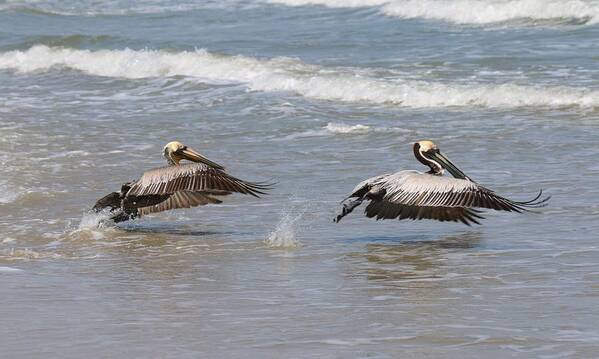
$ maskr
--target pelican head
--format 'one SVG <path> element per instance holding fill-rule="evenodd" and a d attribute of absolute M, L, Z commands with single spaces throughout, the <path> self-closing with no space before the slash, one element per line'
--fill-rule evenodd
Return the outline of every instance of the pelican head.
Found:
<path fill-rule="evenodd" d="M 224 170 L 224 167 L 216 163 L 211 161 L 194 150 L 177 141 L 172 141 L 165 145 L 163 149 L 163 155 L 166 159 L 169 165 L 179 165 L 180 160 L 188 160 L 194 162 L 198 162 L 203 163 L 214 168 Z"/>
<path fill-rule="evenodd" d="M 470 180 L 471 179 L 467 176 L 459 169 L 446 157 L 441 153 L 437 145 L 428 140 L 424 140 L 415 143 L 413 147 L 414 153 L 417 159 L 422 163 L 431 169 L 429 173 L 437 175 L 443 175 L 445 168 L 453 177 L 457 178 Z"/>

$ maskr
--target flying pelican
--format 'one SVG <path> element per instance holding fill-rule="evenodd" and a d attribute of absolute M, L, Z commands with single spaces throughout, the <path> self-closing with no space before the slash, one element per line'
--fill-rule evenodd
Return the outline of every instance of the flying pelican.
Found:
<path fill-rule="evenodd" d="M 119 192 L 113 192 L 98 200 L 92 209 L 97 212 L 107 209 L 114 215 L 110 218 L 115 222 L 121 222 L 152 213 L 181 208 L 188 208 L 202 205 L 223 203 L 215 197 L 229 195 L 234 192 L 251 195 L 257 198 L 272 186 L 267 184 L 247 182 L 231 176 L 224 171 L 224 167 L 208 159 L 192 149 L 177 141 L 167 143 L 163 150 L 163 155 L 166 159 L 168 166 L 152 169 L 145 172 L 139 180 L 123 184 Z M 180 164 L 184 159 L 195 163 Z"/>
<path fill-rule="evenodd" d="M 492 191 L 478 184 L 456 167 L 451 161 L 441 154 L 437 146 L 432 141 L 421 141 L 413 144 L 413 151 L 417 160 L 431 169 L 425 173 L 414 171 L 401 171 L 390 174 L 385 174 L 370 178 L 358 184 L 353 191 L 351 195 L 344 200 L 341 213 L 333 220 L 337 223 L 365 200 L 371 201 L 365 209 L 365 215 L 370 218 L 383 219 L 432 219 L 440 221 L 459 221 L 467 225 L 472 223 L 481 224 L 477 221 L 484 218 L 476 208 L 484 208 L 498 210 L 520 212 L 544 206 L 550 197 L 541 198 L 542 190 L 532 200 L 524 202 L 513 201 L 496 194 Z M 446 169 L 454 178 L 442 176 Z M 348 201 L 351 197 L 356 199 Z"/>

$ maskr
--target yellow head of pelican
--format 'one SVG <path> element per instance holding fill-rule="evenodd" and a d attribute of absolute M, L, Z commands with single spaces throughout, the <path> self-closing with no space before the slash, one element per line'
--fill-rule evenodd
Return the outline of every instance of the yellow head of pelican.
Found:
<path fill-rule="evenodd" d="M 423 140 L 418 142 L 417 142 L 422 152 L 425 152 L 433 150 L 438 150 L 438 148 L 436 144 L 429 140 Z"/>
<path fill-rule="evenodd" d="M 198 162 L 203 163 L 214 168 L 224 170 L 224 167 L 208 159 L 199 153 L 178 141 L 173 141 L 166 144 L 163 149 L 163 155 L 167 161 L 171 165 L 180 165 L 180 161 L 185 159 L 194 162 Z"/>
<path fill-rule="evenodd" d="M 456 178 L 471 180 L 446 157 L 441 153 L 437 145 L 429 140 L 421 140 L 423 141 L 416 142 L 413 147 L 414 153 L 418 160 L 425 165 L 431 168 L 429 173 L 441 176 L 446 168 L 450 174 Z"/>

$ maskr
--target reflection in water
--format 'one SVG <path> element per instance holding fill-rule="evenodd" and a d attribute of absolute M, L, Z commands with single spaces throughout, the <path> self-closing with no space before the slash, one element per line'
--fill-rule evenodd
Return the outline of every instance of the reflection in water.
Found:
<path fill-rule="evenodd" d="M 348 256 L 355 259 L 359 267 L 358 273 L 365 274 L 368 279 L 380 281 L 399 286 L 406 286 L 405 280 L 434 281 L 444 276 L 443 270 L 448 254 L 456 252 L 460 253 L 479 246 L 482 241 L 482 234 L 478 232 L 467 232 L 462 234 L 443 237 L 435 240 L 427 239 L 422 240 L 416 239 L 393 243 L 391 238 L 374 238 L 375 243 L 366 243 L 366 253 L 352 253 Z"/>
<path fill-rule="evenodd" d="M 130 227 L 120 227 L 118 228 L 124 231 L 134 233 L 161 234 L 175 235 L 190 236 L 206 236 L 222 234 L 232 234 L 235 232 L 223 232 L 211 231 L 193 230 L 188 228 L 164 227 L 150 227 L 132 226 Z"/>

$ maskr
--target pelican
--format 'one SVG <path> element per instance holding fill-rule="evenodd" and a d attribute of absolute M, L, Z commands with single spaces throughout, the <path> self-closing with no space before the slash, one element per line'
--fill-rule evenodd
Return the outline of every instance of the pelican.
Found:
<path fill-rule="evenodd" d="M 442 154 L 433 142 L 427 140 L 414 143 L 413 151 L 417 160 L 431 169 L 426 173 L 408 170 L 369 178 L 356 186 L 349 197 L 342 201 L 343 206 L 341 212 L 333 221 L 337 223 L 365 200 L 370 201 L 365 210 L 365 214 L 368 218 L 385 219 L 410 219 L 414 220 L 429 219 L 458 222 L 468 225 L 472 223 L 480 224 L 479 220 L 484 219 L 479 208 L 518 212 L 529 211 L 529 208 L 536 208 L 544 206 L 550 197 L 541 198 L 542 190 L 531 200 L 523 202 L 514 201 L 498 195 L 492 191 L 478 184 L 460 170 L 446 157 Z M 454 178 L 443 176 L 446 169 Z"/>
<path fill-rule="evenodd" d="M 247 182 L 226 174 L 224 167 L 208 159 L 199 153 L 177 141 L 167 143 L 162 153 L 169 165 L 144 172 L 139 180 L 123 184 L 119 192 L 113 192 L 98 200 L 92 209 L 97 212 L 108 209 L 112 215 L 111 219 L 115 222 L 122 222 L 152 213 L 181 208 L 187 208 L 209 204 L 217 204 L 223 202 L 216 197 L 229 195 L 235 192 L 258 197 L 272 186 L 268 184 Z M 187 160 L 193 162 L 181 164 L 181 160 Z"/>

